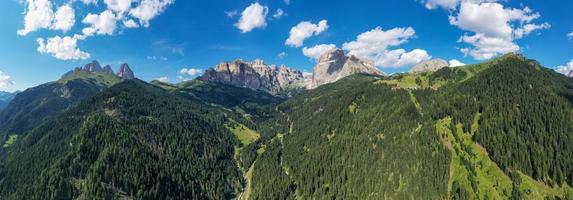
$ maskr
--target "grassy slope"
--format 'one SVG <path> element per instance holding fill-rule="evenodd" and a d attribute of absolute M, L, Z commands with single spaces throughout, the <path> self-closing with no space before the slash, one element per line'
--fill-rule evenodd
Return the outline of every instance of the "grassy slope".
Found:
<path fill-rule="evenodd" d="M 246 200 L 249 199 L 251 193 L 252 177 L 256 161 L 249 166 L 242 166 L 242 162 L 240 162 L 239 157 L 243 148 L 251 144 L 256 141 L 260 138 L 260 134 L 242 124 L 231 119 L 224 125 L 228 130 L 234 134 L 234 136 L 242 143 L 239 145 L 235 145 L 234 150 L 234 158 L 239 166 L 242 170 L 244 178 L 246 183 L 242 193 L 238 194 L 238 199 Z M 246 170 L 241 168 L 248 167 Z"/>
<path fill-rule="evenodd" d="M 112 86 L 122 81 L 120 77 L 113 74 L 103 73 L 92 73 L 83 71 L 79 71 L 77 72 L 76 72 L 72 75 L 65 77 L 55 82 L 57 82 L 61 84 L 65 84 L 73 80 L 78 80 L 90 81 L 100 85 Z"/>

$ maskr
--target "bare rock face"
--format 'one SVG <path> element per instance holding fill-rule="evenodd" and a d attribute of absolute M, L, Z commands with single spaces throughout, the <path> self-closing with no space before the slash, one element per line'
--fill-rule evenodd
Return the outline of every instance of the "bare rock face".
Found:
<path fill-rule="evenodd" d="M 418 64 L 413 67 L 410 71 L 410 73 L 415 73 L 413 74 L 428 72 L 433 72 L 437 71 L 442 68 L 448 67 L 449 65 L 445 60 L 441 59 L 434 59 L 426 61 L 425 61 Z"/>
<path fill-rule="evenodd" d="M 113 74 L 114 74 L 114 73 L 110 65 L 105 65 L 103 69 L 104 73 Z"/>
<path fill-rule="evenodd" d="M 279 67 L 265 64 L 263 60 L 256 60 L 252 62 L 245 62 L 241 60 L 236 60 L 232 62 L 226 62 L 219 64 L 214 68 L 208 69 L 200 79 L 204 81 L 221 83 L 241 87 L 251 88 L 252 89 L 265 91 L 271 94 L 281 96 L 289 96 L 294 91 L 306 88 L 305 87 L 304 82 L 305 81 L 302 72 L 287 67 L 283 65 Z"/>
<path fill-rule="evenodd" d="M 121 65 L 117 73 L 117 76 L 121 77 L 124 80 L 130 80 L 135 78 L 133 71 L 129 68 L 128 64 L 125 63 Z"/>
<path fill-rule="evenodd" d="M 310 88 L 315 88 L 321 85 L 334 82 L 345 77 L 355 74 L 360 73 L 379 75 L 384 75 L 384 73 L 380 71 L 371 63 L 367 61 L 358 58 L 354 56 L 347 56 L 342 49 L 335 49 L 326 53 L 320 57 L 317 64 L 314 69 L 311 83 Z"/>
<path fill-rule="evenodd" d="M 69 77 L 81 72 L 94 73 L 106 73 L 110 70 L 113 75 L 113 71 L 109 65 L 103 68 L 101 67 L 98 61 L 95 60 L 90 63 L 87 64 L 82 67 L 77 67 L 70 71 L 62 75 L 62 79 Z"/>
<path fill-rule="evenodd" d="M 90 63 L 86 64 L 83 68 L 83 70 L 88 72 L 95 73 L 99 73 L 103 72 L 103 70 L 100 65 L 98 61 L 95 60 Z"/>

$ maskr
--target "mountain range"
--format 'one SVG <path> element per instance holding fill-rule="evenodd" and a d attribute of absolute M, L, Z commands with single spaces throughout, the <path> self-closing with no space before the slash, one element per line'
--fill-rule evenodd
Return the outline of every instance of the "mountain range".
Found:
<path fill-rule="evenodd" d="M 94 62 L 65 74 L 60 80 L 35 87 L 19 93 L 0 115 L 0 141 L 3 145 L 0 155 L 0 199 L 573 199 L 573 114 L 573 79 L 546 68 L 534 60 L 512 53 L 482 63 L 450 68 L 445 61 L 436 59 L 416 65 L 410 73 L 386 75 L 368 62 L 337 49 L 321 55 L 311 75 L 283 66 L 277 67 L 258 60 L 247 62 L 240 60 L 220 64 L 196 79 L 175 84 L 154 81 L 149 83 L 137 79 L 126 64 L 117 73 Z"/>
<path fill-rule="evenodd" d="M 17 93 L 4 92 L 0 91 L 0 111 L 4 109 L 12 100 Z"/>
<path fill-rule="evenodd" d="M 288 67 L 284 65 L 278 67 L 266 64 L 261 60 L 256 60 L 252 62 L 245 62 L 239 59 L 232 62 L 225 62 L 218 65 L 205 71 L 204 75 L 199 78 L 204 81 L 223 83 L 239 87 L 243 87 L 265 91 L 271 94 L 284 97 L 291 97 L 302 90 L 315 88 L 321 85 L 334 82 L 349 75 L 360 73 L 383 75 L 384 73 L 375 68 L 373 64 L 365 60 L 360 59 L 354 56 L 347 56 L 342 49 L 335 49 L 324 53 L 320 58 L 315 66 L 312 74 L 306 74 L 302 72 Z"/>

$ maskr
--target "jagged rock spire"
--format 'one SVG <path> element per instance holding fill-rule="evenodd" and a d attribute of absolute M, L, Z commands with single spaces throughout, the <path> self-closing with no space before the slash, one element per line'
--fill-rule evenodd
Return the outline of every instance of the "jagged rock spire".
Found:
<path fill-rule="evenodd" d="M 117 73 L 117 76 L 121 77 L 122 79 L 127 80 L 134 79 L 135 77 L 133 71 L 132 71 L 127 63 L 125 63 L 121 65 Z"/>

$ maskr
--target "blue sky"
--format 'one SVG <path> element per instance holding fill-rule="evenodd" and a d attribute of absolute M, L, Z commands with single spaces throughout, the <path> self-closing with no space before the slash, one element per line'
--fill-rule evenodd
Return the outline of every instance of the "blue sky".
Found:
<path fill-rule="evenodd" d="M 431 58 L 455 59 L 466 64 L 479 62 L 495 54 L 516 50 L 548 67 L 564 66 L 573 59 L 573 40 L 566 36 L 573 31 L 573 23 L 570 12 L 573 8 L 573 1 L 557 0 L 542 1 L 534 0 L 518 1 L 514 0 L 487 2 L 483 0 L 425 0 L 381 1 L 363 0 L 343 1 L 321 0 L 291 0 L 288 4 L 283 0 L 141 0 L 131 2 L 127 8 L 113 8 L 107 3 L 120 0 L 2 0 L 0 4 L 0 17 L 2 21 L 0 34 L 0 90 L 12 91 L 21 90 L 58 79 L 63 73 L 96 59 L 103 64 L 111 64 L 114 69 L 124 62 L 129 63 L 138 78 L 149 81 L 161 77 L 166 77 L 172 82 L 177 82 L 181 69 L 206 69 L 220 62 L 241 58 L 245 60 L 260 58 L 271 64 L 284 64 L 300 70 L 311 71 L 316 60 L 302 53 L 304 48 L 310 49 L 317 45 L 330 44 L 373 61 L 385 72 L 395 72 L 406 71 L 414 62 Z M 74 22 L 67 27 L 57 27 L 55 18 L 51 23 L 39 28 L 25 26 L 25 16 L 30 13 L 27 5 L 44 1 L 51 4 L 54 14 L 61 6 L 68 5 L 73 11 Z M 40 52 L 37 39 L 42 38 L 47 42 L 50 37 L 74 37 L 78 37 L 75 48 L 85 54 L 76 54 L 75 58 L 58 56 L 46 48 Z M 254 6 L 269 11 L 263 19 L 265 25 L 244 16 L 251 24 L 247 33 L 236 26 L 246 8 Z M 292 28 L 305 21 L 311 26 L 310 34 L 300 46 L 285 44 Z M 151 16 L 143 14 L 130 14 L 145 1 L 164 5 L 153 8 Z M 106 10 L 110 10 L 117 24 L 113 30 L 106 29 L 104 23 L 100 23 Z M 482 13 L 497 7 L 502 15 L 506 10 L 511 19 L 488 18 L 500 13 Z M 90 13 L 100 16 L 100 21 L 85 20 Z M 122 22 L 132 20 L 138 28 L 128 28 Z M 279 8 L 286 14 L 278 18 L 272 17 Z M 518 36 L 518 28 L 522 32 L 531 27 L 532 31 Z M 18 34 L 18 30 L 31 29 L 27 34 Z M 326 26 L 319 27 L 320 20 L 326 20 Z M 91 32 L 83 29 L 92 27 Z M 236 11 L 233 17 L 227 15 Z M 284 51 L 285 57 L 279 56 Z M 96 1 L 88 4 L 82 2 Z M 362 39 L 356 38 L 362 34 Z"/>

